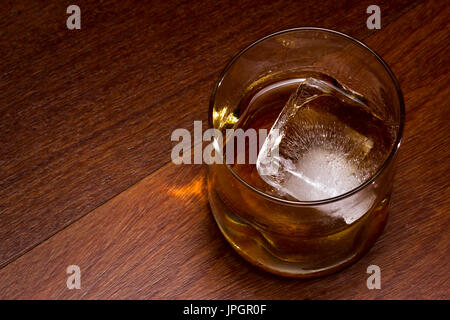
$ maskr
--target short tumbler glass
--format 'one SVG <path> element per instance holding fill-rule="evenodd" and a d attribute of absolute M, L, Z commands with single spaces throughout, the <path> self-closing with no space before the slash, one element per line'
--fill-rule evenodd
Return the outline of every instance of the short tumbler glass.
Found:
<path fill-rule="evenodd" d="M 394 75 L 387 65 L 375 52 L 359 41 L 340 32 L 319 28 L 306 27 L 286 30 L 269 35 L 253 43 L 243 50 L 227 65 L 215 87 L 211 97 L 209 113 L 209 126 L 222 132 L 233 127 L 242 112 L 240 102 L 252 90 L 273 79 L 281 79 L 306 72 L 319 72 L 332 77 L 345 86 L 363 95 L 377 106 L 379 112 L 397 124 L 393 146 L 385 161 L 371 177 L 353 190 L 333 198 L 316 201 L 298 201 L 286 200 L 266 193 L 250 185 L 225 162 L 208 165 L 208 190 L 211 209 L 220 230 L 238 253 L 251 263 L 276 274 L 303 278 L 325 275 L 336 271 L 354 262 L 371 247 L 384 228 L 387 218 L 396 160 L 404 125 L 404 105 L 401 91 Z M 335 223 L 327 213 L 339 208 L 344 210 L 370 196 L 373 200 L 365 213 L 357 220 L 349 224 Z"/>

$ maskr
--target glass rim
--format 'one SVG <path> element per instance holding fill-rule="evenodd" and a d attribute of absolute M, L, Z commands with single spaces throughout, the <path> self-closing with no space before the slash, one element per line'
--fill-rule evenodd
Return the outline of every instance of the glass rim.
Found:
<path fill-rule="evenodd" d="M 318 31 L 332 34 L 343 38 L 363 48 L 373 55 L 381 64 L 387 72 L 395 87 L 400 106 L 400 115 L 398 131 L 395 141 L 388 156 L 376 172 L 368 179 L 363 183 L 347 192 L 337 196 L 320 200 L 309 201 L 291 200 L 283 199 L 266 193 L 249 184 L 232 169 L 229 164 L 223 163 L 238 181 L 251 190 L 261 196 L 272 201 L 288 205 L 301 206 L 309 206 L 327 204 L 335 202 L 349 197 L 357 193 L 373 183 L 377 178 L 388 166 L 392 161 L 397 153 L 401 143 L 403 134 L 405 118 L 405 108 L 403 95 L 398 81 L 394 74 L 386 62 L 372 49 L 361 41 L 354 38 L 344 33 L 330 29 L 318 27 L 297 27 L 295 28 L 286 29 L 269 34 L 253 42 L 240 51 L 230 60 L 221 73 L 214 87 L 210 98 L 208 114 L 208 118 L 209 126 L 214 128 L 212 116 L 214 108 L 215 99 L 217 91 L 226 75 L 237 59 L 252 47 L 270 38 L 286 33 L 298 31 Z"/>

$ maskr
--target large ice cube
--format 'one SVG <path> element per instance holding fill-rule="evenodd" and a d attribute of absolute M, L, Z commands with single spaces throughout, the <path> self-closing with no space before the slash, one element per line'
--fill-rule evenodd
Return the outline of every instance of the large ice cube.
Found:
<path fill-rule="evenodd" d="M 256 165 L 258 172 L 263 180 L 274 188 L 281 196 L 288 195 L 302 201 L 322 200 L 343 194 L 355 188 L 364 182 L 375 170 L 373 162 L 365 159 L 375 145 L 372 139 L 365 136 L 352 128 L 351 124 L 359 122 L 358 117 L 366 108 L 360 96 L 346 90 L 337 84 L 313 78 L 306 78 L 299 86 L 289 99 L 272 128 L 259 153 Z M 365 200 L 358 205 L 353 205 L 352 211 L 340 212 L 336 207 L 335 215 L 343 217 L 347 223 L 351 223 L 367 211 L 373 202 L 374 197 L 365 195 Z"/>

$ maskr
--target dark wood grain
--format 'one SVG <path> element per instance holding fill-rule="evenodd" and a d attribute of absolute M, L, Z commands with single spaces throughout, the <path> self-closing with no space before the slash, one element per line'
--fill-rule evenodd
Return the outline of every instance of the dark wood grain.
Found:
<path fill-rule="evenodd" d="M 450 129 L 447 122 L 449 94 L 448 19 L 450 11 L 440 0 L 420 3 L 381 4 L 384 20 L 382 30 L 374 33 L 366 30 L 364 13 L 368 3 L 318 6 L 304 2 L 289 4 L 280 2 L 255 5 L 249 2 L 237 8 L 223 2 L 203 6 L 185 3 L 178 6 L 152 4 L 148 8 L 158 22 L 149 22 L 141 2 L 120 4 L 114 8 L 85 3 L 92 11 L 80 33 L 72 35 L 57 23 L 54 11 L 66 12 L 64 5 L 50 5 L 38 17 L 46 17 L 51 22 L 42 25 L 31 19 L 41 31 L 36 36 L 23 25 L 6 27 L 11 44 L 30 39 L 28 50 L 13 51 L 2 35 L 0 44 L 8 59 L 0 62 L 1 132 L 2 140 L 0 208 L 0 256 L 4 265 L 38 243 L 39 245 L 0 270 L 0 298 L 233 298 L 237 299 L 388 298 L 450 298 L 449 264 L 449 162 Z M 206 197 L 204 168 L 197 166 L 177 166 L 169 163 L 170 133 L 177 126 L 190 128 L 194 119 L 206 119 L 207 101 L 214 79 L 226 60 L 246 43 L 272 31 L 296 25 L 301 17 L 302 23 L 336 28 L 361 38 L 384 57 L 399 78 L 406 100 L 407 121 L 387 228 L 372 250 L 353 266 L 328 277 L 310 280 L 293 280 L 270 275 L 253 267 L 241 259 L 223 239 L 211 216 Z M 80 265 L 82 272 L 82 290 L 67 290 L 65 268 L 71 264 Z M 365 269 L 371 264 L 380 265 L 382 272 L 382 290 L 367 290 Z M 179 29 L 174 31 L 169 8 L 181 15 Z M 30 6 L 15 4 L 16 14 L 31 15 Z M 44 30 L 60 30 L 60 36 L 44 35 Z M 34 69 L 36 79 L 25 76 Z M 41 241 L 69 225 L 46 241 Z M 23 31 L 10 36 L 12 30 Z M 131 8 L 118 15 L 127 6 Z"/>
<path fill-rule="evenodd" d="M 367 1 L 350 3 L 329 1 L 317 6 L 315 1 L 244 1 L 240 2 L 214 1 L 193 2 L 147 1 L 78 1 L 82 14 L 82 30 L 68 31 L 65 24 L 67 1 L 30 1 L 7 2 L 0 12 L 0 116 L 0 266 L 4 265 L 143 178 L 170 160 L 170 133 L 177 127 L 192 128 L 193 120 L 206 120 L 208 99 L 215 80 L 228 59 L 244 46 L 264 35 L 285 28 L 302 25 L 313 25 L 335 28 L 361 38 L 373 33 L 365 27 Z M 384 26 L 420 1 L 380 1 Z"/>

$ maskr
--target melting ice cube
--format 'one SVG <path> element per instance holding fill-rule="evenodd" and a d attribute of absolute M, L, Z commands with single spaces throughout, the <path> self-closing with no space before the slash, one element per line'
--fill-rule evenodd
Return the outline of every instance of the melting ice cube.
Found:
<path fill-rule="evenodd" d="M 288 195 L 302 201 L 322 200 L 343 194 L 362 184 L 378 168 L 371 157 L 367 157 L 374 147 L 374 142 L 371 137 L 367 137 L 354 129 L 351 125 L 363 121 L 361 114 L 368 114 L 367 106 L 363 103 L 361 97 L 344 89 L 338 85 L 313 78 L 307 78 L 299 86 L 290 98 L 272 127 L 259 153 L 256 165 L 258 172 L 263 180 L 274 188 L 281 196 Z M 367 195 L 358 200 L 359 204 L 350 204 L 351 209 L 341 213 L 336 207 L 333 214 L 343 217 L 347 223 L 353 222 L 367 211 L 375 199 L 375 194 Z"/>

